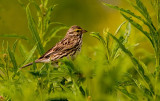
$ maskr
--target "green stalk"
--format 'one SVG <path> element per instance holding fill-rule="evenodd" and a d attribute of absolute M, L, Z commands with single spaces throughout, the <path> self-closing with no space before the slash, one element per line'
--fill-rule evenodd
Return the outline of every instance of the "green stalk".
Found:
<path fill-rule="evenodd" d="M 5 64 L 6 74 L 8 79 L 9 79 L 9 75 L 8 68 L 8 61 L 6 60 L 4 60 Z"/>
<path fill-rule="evenodd" d="M 157 11 L 158 15 L 157 17 L 159 18 L 157 18 L 158 20 L 158 32 L 160 29 L 160 1 L 158 0 L 157 1 L 157 5 L 158 9 L 157 7 L 158 13 Z M 159 34 L 160 34 L 160 33 L 159 32 Z"/>
<path fill-rule="evenodd" d="M 159 45 L 160 41 L 159 39 L 160 37 L 160 12 L 159 14 L 160 10 L 160 1 L 159 0 L 155 0 L 155 1 L 157 4 L 157 14 L 158 28 L 158 33 L 157 31 L 158 37 L 157 39 L 158 43 L 157 41 L 157 45 L 156 49 L 157 47 L 156 52 L 156 68 L 155 73 L 156 71 L 155 78 L 155 92 L 154 101 L 156 101 L 157 93 L 157 89 L 158 77 L 159 73 L 160 61 L 160 52 L 158 51 L 160 51 L 159 47 L 160 43 Z"/>
<path fill-rule="evenodd" d="M 40 10 L 41 9 L 39 20 L 39 24 L 40 24 L 38 31 L 39 29 L 40 38 L 42 41 L 43 44 L 43 14 L 44 8 L 44 4 L 43 0 L 41 0 Z"/>
<path fill-rule="evenodd" d="M 44 42 L 44 36 L 46 32 L 47 29 L 45 25 L 46 24 L 45 20 L 46 16 L 46 12 L 47 8 L 48 0 L 41 0 L 40 10 L 41 10 L 39 13 L 39 30 L 38 28 L 40 36 L 40 37 L 42 41 L 43 44 Z"/>
<path fill-rule="evenodd" d="M 155 73 L 156 71 L 155 78 L 155 88 L 154 101 L 156 101 L 157 91 L 157 85 L 159 72 L 159 65 L 160 67 L 159 63 L 160 65 L 159 59 L 160 61 L 159 57 L 160 59 L 159 55 L 159 51 L 158 53 L 159 48 L 156 53 L 156 68 Z"/>

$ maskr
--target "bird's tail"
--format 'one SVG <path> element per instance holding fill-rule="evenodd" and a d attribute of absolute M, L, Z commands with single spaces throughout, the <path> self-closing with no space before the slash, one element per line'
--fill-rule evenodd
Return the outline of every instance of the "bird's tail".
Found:
<path fill-rule="evenodd" d="M 32 62 L 30 63 L 29 63 L 21 67 L 20 66 L 20 70 L 24 68 L 33 64 L 33 62 Z M 37 63 L 40 61 L 36 60 L 34 62 Z"/>
<path fill-rule="evenodd" d="M 29 63 L 21 67 L 20 66 L 20 70 L 24 68 L 33 64 L 33 62 L 31 63 Z"/>

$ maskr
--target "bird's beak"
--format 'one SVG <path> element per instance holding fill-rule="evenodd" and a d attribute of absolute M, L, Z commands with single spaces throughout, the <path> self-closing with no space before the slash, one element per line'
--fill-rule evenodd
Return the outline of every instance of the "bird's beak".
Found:
<path fill-rule="evenodd" d="M 82 33 L 86 33 L 87 31 L 86 30 L 82 30 Z"/>

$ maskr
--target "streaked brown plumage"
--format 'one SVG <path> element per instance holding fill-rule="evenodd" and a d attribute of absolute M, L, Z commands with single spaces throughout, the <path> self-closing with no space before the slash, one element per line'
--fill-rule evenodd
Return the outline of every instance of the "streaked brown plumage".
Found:
<path fill-rule="evenodd" d="M 76 52 L 80 50 L 82 42 L 82 38 L 83 34 L 84 33 L 88 31 L 84 30 L 80 27 L 76 25 L 75 25 L 71 27 L 67 32 L 65 37 L 53 47 L 49 50 L 42 56 L 39 59 L 35 60 L 35 63 L 47 63 L 51 61 L 55 61 L 66 56 L 73 56 Z M 33 64 L 34 63 L 30 63 L 20 68 L 23 68 Z"/>

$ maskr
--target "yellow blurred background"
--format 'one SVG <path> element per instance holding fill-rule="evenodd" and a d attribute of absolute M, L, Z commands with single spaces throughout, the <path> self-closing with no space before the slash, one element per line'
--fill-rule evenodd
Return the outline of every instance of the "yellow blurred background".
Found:
<path fill-rule="evenodd" d="M 121 17 L 119 12 L 103 5 L 102 2 L 110 3 L 116 5 L 120 6 L 125 5 L 127 6 L 125 0 L 102 0 L 104 1 L 98 0 L 49 0 L 49 5 L 54 4 L 58 5 L 54 9 L 51 20 L 55 22 L 59 22 L 63 23 L 68 26 L 74 25 L 78 25 L 89 31 L 89 33 L 94 31 L 95 32 L 102 32 L 104 28 L 105 28 L 109 27 L 111 32 L 114 32 L 117 27 L 125 20 L 121 18 Z M 28 37 L 32 36 L 31 35 L 28 28 L 26 14 L 25 10 L 20 4 L 17 0 L 0 0 L 0 34 L 14 34 L 25 35 Z M 87 44 L 96 44 L 91 41 L 94 40 L 89 35 L 85 35 L 84 40 Z M 1 44 L 2 40 L 9 40 L 7 41 L 12 42 L 16 39 L 12 38 L 2 38 L 1 36 L 0 41 Z M 25 5 L 29 2 L 26 0 L 21 0 Z M 38 2 L 41 0 L 35 0 Z"/>
<path fill-rule="evenodd" d="M 83 40 L 83 44 L 87 46 L 91 46 L 98 42 L 97 40 L 89 35 L 90 32 L 100 32 L 102 33 L 105 28 L 109 28 L 110 33 L 114 33 L 119 25 L 123 22 L 126 21 L 120 14 L 120 12 L 111 8 L 107 7 L 103 5 L 103 2 L 118 6 L 123 8 L 128 9 L 134 10 L 134 12 L 136 12 L 126 0 L 49 0 L 49 5 L 57 4 L 55 5 L 57 5 L 53 11 L 51 18 L 51 21 L 58 22 L 60 22 L 68 26 L 76 25 L 80 26 L 88 31 L 84 36 Z M 26 14 L 25 9 L 19 2 L 20 1 L 26 6 L 27 5 L 29 1 L 28 0 L 0 0 L 0 34 L 13 34 L 24 35 L 31 39 L 31 34 L 28 28 L 28 26 Z M 146 41 L 149 41 L 141 34 L 137 34 L 139 35 L 136 39 L 136 35 L 137 31 L 134 32 L 135 35 L 133 35 L 135 39 L 132 39 L 132 41 L 136 41 L 137 40 L 146 46 Z M 154 19 L 152 20 L 156 19 L 155 12 L 152 12 L 152 7 L 149 2 L 153 0 L 149 0 L 148 2 L 143 2 L 149 7 L 147 7 L 151 15 Z M 1 44 L 3 40 L 12 43 L 17 39 L 15 38 L 8 38 L 0 37 L 0 42 Z M 44 50 L 48 49 L 60 39 L 53 39 L 53 41 L 48 44 Z M 32 10 L 32 14 L 36 16 L 35 12 L 36 14 L 34 7 Z M 61 36 L 65 36 L 64 35 L 66 31 L 62 32 L 64 33 L 57 33 Z M 34 0 L 39 3 L 40 3 L 40 0 Z M 143 26 L 143 23 L 139 23 L 142 24 Z M 23 40 L 25 44 L 25 42 L 23 39 L 22 42 Z M 144 1 L 146 0 L 141 0 Z"/>

